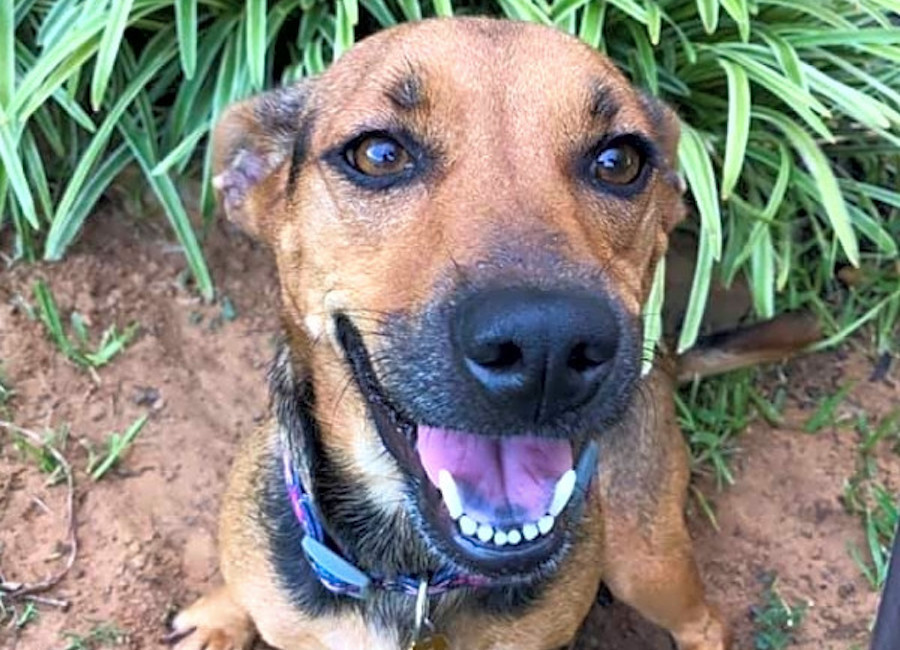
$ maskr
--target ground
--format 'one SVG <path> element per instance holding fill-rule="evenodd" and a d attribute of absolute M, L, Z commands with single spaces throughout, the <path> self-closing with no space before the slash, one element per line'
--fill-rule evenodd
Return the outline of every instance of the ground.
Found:
<path fill-rule="evenodd" d="M 125 222 L 125 218 L 100 213 L 64 263 L 14 267 L 0 272 L 0 382 L 15 393 L 0 406 L 0 418 L 37 432 L 68 429 L 64 452 L 75 471 L 79 553 L 70 574 L 46 596 L 70 602 L 66 611 L 40 605 L 35 616 L 18 607 L 19 623 L 0 628 L 0 648 L 26 650 L 92 648 L 90 639 L 116 638 L 127 648 L 157 648 L 168 616 L 217 582 L 215 539 L 219 497 L 238 442 L 267 412 L 264 374 L 277 334 L 277 293 L 273 266 L 264 250 L 220 223 L 212 227 L 206 250 L 224 302 L 204 306 L 185 283 L 184 261 L 160 221 Z M 787 603 L 809 604 L 792 648 L 864 648 L 878 599 L 848 551 L 853 546 L 868 558 L 861 518 L 846 511 L 841 496 L 861 465 L 859 436 L 853 428 L 826 425 L 815 435 L 802 430 L 820 402 L 851 380 L 857 382 L 837 407 L 835 418 L 878 421 L 892 413 L 900 399 L 897 370 L 870 381 L 873 364 L 862 343 L 807 357 L 763 374 L 788 387 L 784 424 L 776 429 L 757 421 L 738 440 L 731 460 L 735 483 L 719 490 L 711 477 L 700 475 L 694 484 L 714 506 L 719 531 L 693 502 L 689 515 L 702 570 L 712 596 L 736 627 L 736 649 L 754 649 L 760 627 L 752 621 L 751 609 L 763 603 L 766 576 L 777 575 L 777 590 Z M 35 461 L 14 442 L 9 430 L 0 429 L 0 575 L 7 583 L 39 581 L 59 569 L 66 555 L 65 484 L 48 486 Z M 110 364 L 91 374 L 66 360 L 25 305 L 34 305 L 33 286 L 38 279 L 45 279 L 67 320 L 72 309 L 84 316 L 94 336 L 110 325 L 140 325 L 134 341 Z M 669 650 L 667 638 L 620 604 L 596 606 L 577 646 L 582 649 Z M 145 413 L 150 420 L 111 471 L 95 482 L 85 472 L 89 446 L 101 451 L 112 431 L 122 432 Z M 870 462 L 892 494 L 900 490 L 894 434 L 874 447 Z"/>

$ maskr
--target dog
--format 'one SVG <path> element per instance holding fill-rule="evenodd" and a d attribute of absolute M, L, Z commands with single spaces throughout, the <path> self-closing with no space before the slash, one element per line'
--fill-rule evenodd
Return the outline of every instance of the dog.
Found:
<path fill-rule="evenodd" d="M 683 184 L 676 169 L 679 122 L 667 105 L 634 89 L 609 59 L 575 39 L 544 26 L 485 18 L 455 18 L 400 25 L 364 39 L 321 75 L 239 102 L 224 113 L 213 134 L 215 183 L 229 218 L 274 251 L 280 280 L 284 341 L 270 373 L 274 417 L 247 439 L 236 460 L 221 512 L 220 547 L 224 584 L 176 616 L 169 640 L 180 650 L 244 650 L 257 635 L 279 650 L 426 648 L 548 650 L 572 643 L 602 582 L 620 599 L 671 633 L 680 650 L 725 650 L 728 626 L 704 593 L 683 514 L 689 478 L 688 454 L 675 420 L 672 393 L 677 380 L 782 357 L 805 343 L 798 327 L 764 326 L 699 347 L 683 358 L 661 357 L 644 377 L 641 312 L 672 229 L 684 217 Z"/>

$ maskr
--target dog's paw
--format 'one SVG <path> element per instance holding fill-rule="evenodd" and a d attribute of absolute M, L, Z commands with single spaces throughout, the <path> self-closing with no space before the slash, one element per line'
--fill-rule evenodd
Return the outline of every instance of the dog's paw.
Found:
<path fill-rule="evenodd" d="M 247 650 L 251 645 L 255 637 L 255 631 L 251 620 L 247 613 L 232 600 L 226 588 L 223 587 L 201 598 L 188 608 L 180 612 L 171 623 L 170 631 L 163 640 L 175 650 Z"/>
<path fill-rule="evenodd" d="M 729 650 L 731 646 L 730 630 L 719 613 L 715 608 L 710 608 L 703 621 L 676 635 L 678 650 Z"/>

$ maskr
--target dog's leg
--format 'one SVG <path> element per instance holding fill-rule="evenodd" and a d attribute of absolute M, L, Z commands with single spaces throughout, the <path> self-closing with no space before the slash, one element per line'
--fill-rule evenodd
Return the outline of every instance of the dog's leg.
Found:
<path fill-rule="evenodd" d="M 670 631 L 676 640 L 680 650 L 724 650 L 728 647 L 726 629 L 714 607 L 707 603 L 683 514 L 689 476 L 689 467 L 686 446 L 675 422 L 671 379 L 658 370 L 644 384 L 637 397 L 642 403 L 635 420 L 615 439 L 602 446 L 598 477 L 603 535 L 603 579 L 615 597 L 635 608 L 646 618 Z"/>
<path fill-rule="evenodd" d="M 173 621 L 167 640 L 174 645 L 174 650 L 248 650 L 256 635 L 255 630 L 248 614 L 231 596 L 226 585 L 200 598 L 188 608 L 179 613 Z"/>

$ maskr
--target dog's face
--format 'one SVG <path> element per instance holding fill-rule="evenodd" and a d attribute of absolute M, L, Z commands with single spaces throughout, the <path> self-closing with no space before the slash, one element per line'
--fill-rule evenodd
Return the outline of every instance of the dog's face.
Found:
<path fill-rule="evenodd" d="M 322 446 L 367 487 L 369 498 L 385 510 L 406 512 L 429 549 L 469 571 L 523 581 L 539 574 L 561 557 L 573 537 L 594 463 L 587 444 L 622 417 L 636 384 L 641 357 L 640 309 L 648 293 L 655 264 L 667 246 L 667 233 L 682 215 L 678 179 L 673 170 L 678 135 L 676 118 L 663 106 L 634 90 L 606 58 L 568 36 L 535 25 L 487 20 L 446 20 L 404 25 L 364 40 L 321 76 L 231 107 L 215 132 L 217 183 L 230 216 L 271 245 L 278 260 L 289 343 L 313 382 Z"/>

